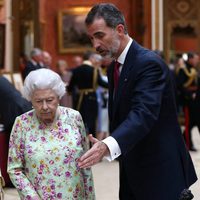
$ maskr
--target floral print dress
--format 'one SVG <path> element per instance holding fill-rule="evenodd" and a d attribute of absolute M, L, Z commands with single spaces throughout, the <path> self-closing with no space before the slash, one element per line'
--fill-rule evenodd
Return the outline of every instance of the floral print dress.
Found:
<path fill-rule="evenodd" d="M 71 200 L 75 199 L 84 200 L 91 200 L 95 199 L 92 173 L 90 168 L 84 169 L 80 169 L 76 161 L 87 149 L 86 140 L 86 135 L 84 125 L 81 116 L 78 111 L 60 106 L 59 108 L 59 114 L 51 125 L 47 126 L 40 122 L 37 118 L 34 109 L 16 118 L 11 134 L 9 146 L 8 167 L 8 172 L 13 183 L 17 189 L 21 199 L 33 199 L 33 197 L 37 196 L 42 200 L 58 200 L 56 199 Z"/>

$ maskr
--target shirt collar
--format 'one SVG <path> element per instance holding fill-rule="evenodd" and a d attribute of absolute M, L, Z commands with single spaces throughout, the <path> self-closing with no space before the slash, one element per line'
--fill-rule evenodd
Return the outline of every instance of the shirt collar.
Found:
<path fill-rule="evenodd" d="M 130 47 L 133 40 L 134 39 L 130 38 L 128 43 L 125 48 L 121 54 L 117 59 L 117 60 L 122 66 L 124 64 L 127 53 Z"/>
<path fill-rule="evenodd" d="M 83 63 L 85 65 L 87 65 L 92 66 L 92 62 L 88 60 L 84 60 Z"/>
<path fill-rule="evenodd" d="M 36 66 L 38 63 L 34 60 L 32 59 L 30 60 L 33 65 Z"/>

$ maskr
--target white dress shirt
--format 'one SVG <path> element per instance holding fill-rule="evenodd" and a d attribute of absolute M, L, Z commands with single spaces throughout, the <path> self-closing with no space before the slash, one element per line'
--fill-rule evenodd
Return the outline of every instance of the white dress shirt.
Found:
<path fill-rule="evenodd" d="M 110 153 L 107 157 L 106 155 L 105 158 L 109 161 L 113 161 L 113 160 L 121 155 L 121 150 L 118 143 L 117 142 L 112 136 L 110 136 L 101 141 L 103 142 L 108 146 Z M 117 61 L 121 64 L 120 67 L 120 74 L 122 69 L 122 68 L 125 61 L 126 56 L 129 49 L 133 40 L 131 39 L 133 38 L 130 38 L 128 43 L 127 45 L 121 54 L 117 59 Z"/>

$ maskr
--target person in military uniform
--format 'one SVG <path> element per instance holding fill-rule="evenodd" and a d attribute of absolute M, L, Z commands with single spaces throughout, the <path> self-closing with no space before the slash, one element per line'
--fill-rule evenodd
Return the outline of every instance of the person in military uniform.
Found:
<path fill-rule="evenodd" d="M 194 53 L 188 53 L 188 58 L 184 65 L 180 66 L 177 72 L 177 88 L 179 91 L 179 101 L 182 104 L 185 118 L 185 123 L 184 138 L 187 146 L 189 150 L 193 151 L 197 151 L 196 150 L 193 144 L 191 132 L 192 128 L 198 124 L 198 121 L 199 115 L 196 110 L 198 105 L 197 102 L 197 90 L 198 92 L 197 72 L 196 68 L 199 62 L 199 58 L 198 54 Z"/>
<path fill-rule="evenodd" d="M 102 79 L 102 78 L 99 72 L 98 68 L 94 67 L 94 58 L 93 54 L 96 54 L 93 52 L 88 51 L 84 54 L 83 59 L 84 59 L 83 64 L 76 68 L 72 70 L 72 75 L 71 79 L 67 88 L 68 92 L 71 93 L 75 90 L 77 90 L 78 96 L 76 101 L 72 101 L 76 103 L 73 106 L 74 109 L 78 110 L 81 114 L 88 134 L 92 134 L 95 136 L 96 127 L 96 123 L 98 112 L 98 106 L 96 90 L 98 85 L 99 85 L 106 88 L 108 87 L 108 83 Z"/>

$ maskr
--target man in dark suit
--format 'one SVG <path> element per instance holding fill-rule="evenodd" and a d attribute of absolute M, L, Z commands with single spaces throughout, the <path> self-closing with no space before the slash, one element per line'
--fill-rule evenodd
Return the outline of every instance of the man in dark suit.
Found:
<path fill-rule="evenodd" d="M 6 133 L 10 134 L 15 118 L 25 112 L 31 109 L 32 107 L 31 103 L 24 99 L 21 94 L 7 79 L 2 76 L 0 76 L 0 97 L 1 95 L 0 102 L 0 113 L 1 123 L 3 123 L 4 127 Z"/>
<path fill-rule="evenodd" d="M 120 63 L 119 69 L 120 73 L 118 86 L 114 87 L 114 75 L 117 71 L 113 61 L 108 71 L 109 87 L 109 107 L 110 129 L 111 136 L 101 141 L 99 141 L 90 135 L 90 139 L 95 145 L 79 159 L 79 166 L 84 169 L 97 163 L 105 156 L 112 160 L 119 156 L 120 172 L 120 187 L 119 198 L 125 200 L 172 200 L 185 199 L 185 193 L 187 193 L 187 199 L 192 199 L 192 195 L 188 189 L 197 179 L 193 164 L 185 145 L 177 119 L 174 94 L 169 69 L 161 58 L 153 52 L 142 47 L 129 37 L 123 14 L 112 4 L 97 4 L 91 9 L 86 18 L 86 24 L 89 36 L 95 49 L 104 57 L 110 56 Z"/>
<path fill-rule="evenodd" d="M 22 75 L 23 73 L 23 79 L 27 78 L 26 77 L 31 71 L 39 69 L 43 67 L 44 67 L 43 60 L 42 52 L 39 48 L 35 48 L 31 51 L 30 55 L 31 59 L 27 62 L 23 72 Z"/>
<path fill-rule="evenodd" d="M 2 171 L 2 174 L 5 179 L 5 182 L 6 186 L 13 186 L 11 182 L 7 173 L 7 165 L 8 153 L 8 149 L 10 134 L 13 125 L 16 117 L 29 110 L 31 110 L 32 104 L 22 97 L 19 91 L 15 89 L 15 88 L 5 77 L 1 76 L 0 77 L 0 123 L 3 124 L 4 129 L 0 134 L 0 167 Z"/>

